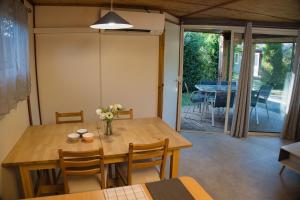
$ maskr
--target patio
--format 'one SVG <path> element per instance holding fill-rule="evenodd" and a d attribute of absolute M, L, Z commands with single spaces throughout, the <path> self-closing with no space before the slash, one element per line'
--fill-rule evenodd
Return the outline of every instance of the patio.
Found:
<path fill-rule="evenodd" d="M 271 95 L 268 101 L 269 117 L 268 116 L 264 104 L 258 103 L 257 108 L 259 122 L 257 125 L 256 120 L 255 111 L 251 112 L 250 121 L 249 127 L 251 132 L 257 132 L 280 133 L 282 129 L 284 121 L 284 114 L 281 112 L 283 103 L 275 99 L 279 97 Z M 192 109 L 194 108 L 190 108 L 191 113 L 185 113 L 189 106 L 182 106 L 181 123 L 181 130 L 199 131 L 212 132 L 224 132 L 225 114 L 225 108 L 219 108 L 215 113 L 215 126 L 212 126 L 211 108 L 203 114 L 202 119 L 201 118 L 201 114 L 198 108 Z M 228 120 L 229 124 L 229 130 L 231 124 L 233 113 L 233 107 L 230 111 Z M 184 99 L 185 101 L 188 99 Z"/>

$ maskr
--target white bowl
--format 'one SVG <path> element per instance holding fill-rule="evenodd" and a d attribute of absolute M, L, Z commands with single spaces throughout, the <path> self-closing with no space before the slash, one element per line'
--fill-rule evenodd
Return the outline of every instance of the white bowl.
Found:
<path fill-rule="evenodd" d="M 92 133 L 86 133 L 82 135 L 84 141 L 88 142 L 92 142 L 94 137 L 94 134 Z"/>
<path fill-rule="evenodd" d="M 81 135 L 88 132 L 88 130 L 86 129 L 78 129 L 76 132 Z"/>
<path fill-rule="evenodd" d="M 68 135 L 68 139 L 72 141 L 75 141 L 79 139 L 80 137 L 81 136 L 77 133 L 71 133 L 69 134 Z"/>

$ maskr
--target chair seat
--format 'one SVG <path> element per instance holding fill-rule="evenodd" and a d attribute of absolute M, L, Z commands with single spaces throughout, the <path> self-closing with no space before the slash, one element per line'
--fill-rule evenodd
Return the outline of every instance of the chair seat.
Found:
<path fill-rule="evenodd" d="M 199 103 L 204 102 L 205 98 L 205 95 L 202 94 L 197 92 L 198 93 L 196 93 L 193 95 L 192 95 L 191 99 L 190 99 L 192 103 Z"/>
<path fill-rule="evenodd" d="M 69 176 L 68 178 L 69 192 L 72 193 L 85 192 L 90 191 L 97 190 L 101 189 L 101 180 L 100 175 L 90 175 L 88 176 Z"/>
<path fill-rule="evenodd" d="M 151 182 L 160 181 L 160 178 L 158 169 L 155 167 L 148 167 L 150 168 L 137 169 L 133 170 L 132 173 L 132 185 L 137 184 L 139 184 Z M 123 164 L 125 165 L 118 165 L 119 172 L 122 173 L 122 174 L 127 181 L 127 165 Z"/>
<path fill-rule="evenodd" d="M 69 193 L 74 193 L 92 191 L 101 189 L 105 189 L 103 188 L 101 188 L 101 174 L 96 174 L 98 175 L 88 175 L 72 176 L 68 176 L 67 180 L 68 178 Z M 108 169 L 106 166 L 104 169 L 105 184 L 106 188 L 107 186 Z M 59 181 L 59 182 L 63 183 L 62 176 Z"/>

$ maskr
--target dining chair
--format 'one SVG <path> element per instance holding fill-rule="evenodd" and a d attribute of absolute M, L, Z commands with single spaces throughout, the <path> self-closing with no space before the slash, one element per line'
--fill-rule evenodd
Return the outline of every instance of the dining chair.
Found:
<path fill-rule="evenodd" d="M 116 119 L 133 119 L 133 109 L 131 108 L 127 110 L 122 110 L 117 112 L 117 116 Z"/>
<path fill-rule="evenodd" d="M 71 123 L 77 123 L 84 122 L 84 120 L 83 111 L 79 111 L 81 112 L 75 112 L 63 113 L 55 112 L 56 124 Z M 61 118 L 63 119 L 68 118 L 71 120 L 61 120 Z M 78 119 L 73 119 L 75 118 L 80 118 Z"/>
<path fill-rule="evenodd" d="M 167 154 L 169 142 L 169 138 L 164 140 L 156 143 L 146 144 L 136 144 L 130 143 L 129 145 L 128 160 L 127 164 L 123 163 L 116 166 L 116 173 L 117 175 L 125 185 L 141 184 L 143 183 L 157 181 L 165 179 L 165 171 Z M 159 171 L 158 167 L 159 165 Z"/>
<path fill-rule="evenodd" d="M 103 149 L 102 148 L 92 151 L 64 151 L 61 149 L 58 150 L 59 158 L 59 162 L 62 173 L 64 188 L 65 193 L 72 193 L 103 189 L 105 188 L 106 184 L 107 171 L 104 166 L 104 159 Z"/>

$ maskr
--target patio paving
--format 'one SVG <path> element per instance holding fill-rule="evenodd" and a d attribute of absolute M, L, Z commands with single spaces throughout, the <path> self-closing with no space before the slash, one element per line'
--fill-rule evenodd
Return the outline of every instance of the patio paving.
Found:
<path fill-rule="evenodd" d="M 197 108 L 195 111 L 188 114 L 184 113 L 188 106 L 184 106 L 182 110 L 181 121 L 181 130 L 199 131 L 210 132 L 224 132 L 225 114 L 225 109 L 217 109 L 215 113 L 215 126 L 213 127 L 211 123 L 211 110 L 209 110 L 204 114 L 201 120 L 201 114 Z M 280 104 L 273 102 L 268 102 L 269 110 L 269 119 L 267 113 L 267 112 L 263 104 L 258 104 L 257 109 L 259 121 L 259 124 L 256 123 L 255 111 L 253 110 L 251 114 L 250 119 L 249 130 L 253 132 L 264 132 L 281 133 L 284 121 L 284 115 L 280 111 Z M 230 129 L 232 118 L 233 112 L 232 108 L 229 114 L 229 129 Z"/>

